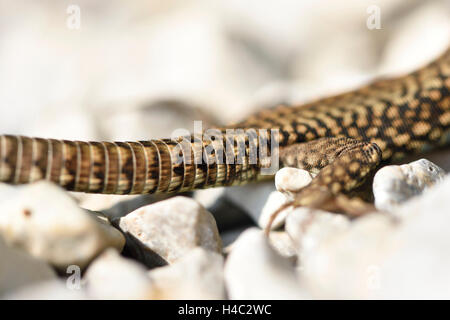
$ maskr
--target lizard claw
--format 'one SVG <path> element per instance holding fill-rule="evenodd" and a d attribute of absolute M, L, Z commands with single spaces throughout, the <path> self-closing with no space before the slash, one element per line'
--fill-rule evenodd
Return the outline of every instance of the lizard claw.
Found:
<path fill-rule="evenodd" d="M 322 204 L 325 204 L 329 199 L 332 195 L 327 190 L 323 188 L 319 189 L 305 187 L 300 192 L 296 193 L 293 200 L 287 202 L 279 207 L 276 211 L 272 213 L 267 224 L 265 228 L 265 234 L 267 235 L 270 233 L 271 227 L 274 221 L 279 214 L 284 210 L 290 207 L 295 208 L 300 207 L 323 208 Z"/>
<path fill-rule="evenodd" d="M 264 230 L 265 235 L 268 236 L 272 225 L 277 216 L 284 210 L 290 207 L 294 208 L 303 207 L 307 207 L 315 209 L 319 209 L 340 214 L 344 214 L 352 218 L 358 217 L 368 213 L 376 211 L 375 205 L 364 201 L 359 198 L 350 198 L 343 194 L 333 195 L 327 188 L 304 188 L 301 192 L 297 193 L 294 199 L 282 205 L 271 215 L 267 224 Z"/>
<path fill-rule="evenodd" d="M 271 227 L 274 221 L 279 214 L 284 210 L 292 206 L 294 207 L 295 201 L 296 200 L 292 200 L 280 206 L 276 211 L 272 213 L 266 226 L 264 230 L 264 234 L 268 237 L 270 233 Z"/>

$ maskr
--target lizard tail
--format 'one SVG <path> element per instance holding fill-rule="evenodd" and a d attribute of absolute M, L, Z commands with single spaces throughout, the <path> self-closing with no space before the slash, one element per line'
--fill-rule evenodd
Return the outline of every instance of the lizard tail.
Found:
<path fill-rule="evenodd" d="M 220 142 L 209 139 L 181 138 L 177 141 L 168 139 L 131 142 L 88 142 L 46 139 L 7 135 L 0 135 L 0 182 L 15 184 L 31 183 L 40 180 L 51 181 L 70 191 L 111 194 L 127 194 L 172 193 L 210 187 L 236 185 L 255 180 L 258 175 L 259 164 L 249 164 L 248 138 L 242 149 L 233 143 L 231 161 L 217 158 L 224 150 L 224 139 Z"/>

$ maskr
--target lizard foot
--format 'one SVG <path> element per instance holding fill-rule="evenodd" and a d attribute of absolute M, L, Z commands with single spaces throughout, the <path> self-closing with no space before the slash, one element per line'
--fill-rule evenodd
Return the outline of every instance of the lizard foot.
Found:
<path fill-rule="evenodd" d="M 283 211 L 289 208 L 294 209 L 300 207 L 305 207 L 322 210 L 339 214 L 344 214 L 352 218 L 358 217 L 370 212 L 377 211 L 374 205 L 356 197 L 351 198 L 343 194 L 334 194 L 325 188 L 314 190 L 307 187 L 296 194 L 293 200 L 286 203 L 279 207 L 271 216 L 265 228 L 265 234 L 268 235 L 272 225 L 277 216 Z"/>
<path fill-rule="evenodd" d="M 269 232 L 271 225 L 278 214 L 289 207 L 306 207 L 347 214 L 352 217 L 359 216 L 370 211 L 375 211 L 374 206 L 357 198 L 350 198 L 345 195 L 362 185 L 366 179 L 379 165 L 381 158 L 381 150 L 376 144 L 348 138 L 322 138 L 313 141 L 297 144 L 284 149 L 280 156 L 283 165 L 301 168 L 318 174 L 310 184 L 302 189 L 295 195 L 294 200 L 285 204 L 273 213 L 265 230 L 266 234 Z"/>

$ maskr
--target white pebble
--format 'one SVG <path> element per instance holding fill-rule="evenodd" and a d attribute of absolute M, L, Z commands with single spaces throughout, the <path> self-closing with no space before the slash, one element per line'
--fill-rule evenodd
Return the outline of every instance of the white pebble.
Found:
<path fill-rule="evenodd" d="M 158 294 L 158 299 L 226 299 L 223 272 L 223 268 L 224 260 L 222 255 L 198 247 L 190 251 L 173 264 L 168 266 L 152 269 L 148 274 L 153 283 Z"/>
<path fill-rule="evenodd" d="M 78 207 L 73 199 L 62 189 L 48 182 L 39 182 L 20 189 L 18 193 L 8 201 L 3 202 L 0 206 L 0 233 L 9 245 L 21 248 L 30 254 L 46 261 L 64 271 L 68 265 L 76 265 L 83 268 L 96 256 L 107 247 L 114 247 L 121 251 L 126 241 L 122 234 L 102 219 Z"/>
<path fill-rule="evenodd" d="M 276 173 L 275 178 L 275 183 L 277 191 L 283 192 L 289 194 L 295 193 L 299 191 L 306 186 L 312 181 L 312 177 L 310 173 L 306 170 L 289 167 L 286 167 L 281 169 Z"/>
<path fill-rule="evenodd" d="M 262 209 L 261 214 L 258 220 L 258 224 L 262 229 L 266 228 L 273 214 L 283 205 L 288 202 L 287 197 L 282 193 L 278 191 L 274 191 L 270 193 Z M 290 211 L 290 209 L 286 209 L 279 212 L 279 213 L 276 217 L 271 226 L 271 230 L 277 229 L 283 225 L 287 215 Z"/>
<path fill-rule="evenodd" d="M 193 248 L 199 247 L 216 252 L 221 252 L 222 246 L 216 223 L 212 215 L 194 200 L 184 197 L 178 196 L 173 198 L 140 208 L 120 219 L 120 228 L 126 233 L 130 234 L 151 250 L 159 255 L 169 263 L 173 263 Z"/>
<path fill-rule="evenodd" d="M 265 202 L 258 219 L 258 225 L 265 230 L 273 214 L 283 205 L 292 200 L 296 192 L 300 191 L 300 190 L 311 182 L 312 178 L 309 172 L 301 169 L 287 167 L 279 170 L 275 177 L 275 183 L 277 191 L 272 191 L 268 196 Z M 292 209 L 288 208 L 278 213 L 271 226 L 271 230 L 277 229 L 283 225 L 287 216 Z"/>
<path fill-rule="evenodd" d="M 374 290 L 378 290 L 382 275 L 381 263 L 395 250 L 396 244 L 394 235 L 395 225 L 392 218 L 382 214 L 376 213 L 358 218 L 351 226 L 347 232 L 340 232 L 330 236 L 319 243 L 314 250 L 304 257 L 300 271 L 301 279 L 306 283 L 309 290 L 314 297 L 320 299 L 362 299 L 371 296 Z"/>
<path fill-rule="evenodd" d="M 345 216 L 340 214 L 332 213 L 316 209 L 312 209 L 304 207 L 299 207 L 290 212 L 286 220 L 285 226 L 285 230 L 292 240 L 294 245 L 297 249 L 300 259 L 304 259 L 308 254 L 314 252 L 318 246 L 331 237 L 348 230 L 350 226 L 350 220 Z"/>
<path fill-rule="evenodd" d="M 374 178 L 373 185 L 373 189 L 376 207 L 381 210 L 391 211 L 401 203 L 411 198 L 420 194 L 426 189 L 435 183 L 442 180 L 445 174 L 444 170 L 433 163 L 425 159 L 421 159 L 410 163 L 402 165 L 393 165 L 384 167 L 377 172 Z"/>
<path fill-rule="evenodd" d="M 287 259 L 280 256 L 272 249 L 262 231 L 255 228 L 251 228 L 243 233 L 234 243 L 225 265 L 225 279 L 229 297 L 233 299 L 305 299 L 306 295 L 299 284 L 293 264 Z"/>
<path fill-rule="evenodd" d="M 88 296 L 93 299 L 152 299 L 155 294 L 151 279 L 147 275 L 147 271 L 144 266 L 133 260 L 122 257 L 115 249 L 108 249 L 97 258 L 93 262 L 89 267 L 85 275 L 84 279 Z"/>
<path fill-rule="evenodd" d="M 277 253 L 286 258 L 295 258 L 297 253 L 296 249 L 292 240 L 289 236 L 285 231 L 272 231 L 269 235 L 269 242 L 272 247 Z"/>
<path fill-rule="evenodd" d="M 415 198 L 396 209 L 396 215 L 407 218 L 403 219 L 399 225 L 396 237 L 397 241 L 396 250 L 382 265 L 381 284 L 378 291 L 374 292 L 374 296 L 386 299 L 450 299 L 450 254 L 450 234 L 448 230 L 450 226 L 449 203 L 450 176 L 447 176 L 443 181 L 428 190 L 421 196 Z"/>

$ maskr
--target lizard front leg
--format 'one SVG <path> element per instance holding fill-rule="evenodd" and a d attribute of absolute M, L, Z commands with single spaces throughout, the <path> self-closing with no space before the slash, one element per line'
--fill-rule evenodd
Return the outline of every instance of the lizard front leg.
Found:
<path fill-rule="evenodd" d="M 357 198 L 350 198 L 345 195 L 361 185 L 379 164 L 381 160 L 381 150 L 376 144 L 348 138 L 321 138 L 312 141 L 289 146 L 280 151 L 280 159 L 283 165 L 304 169 L 316 175 L 309 185 L 296 192 L 293 200 L 280 207 L 272 216 L 266 230 L 270 230 L 270 226 L 278 213 L 288 207 L 298 207 L 303 206 L 313 208 L 319 208 L 330 211 L 341 212 L 351 215 L 358 215 L 375 207 Z"/>

